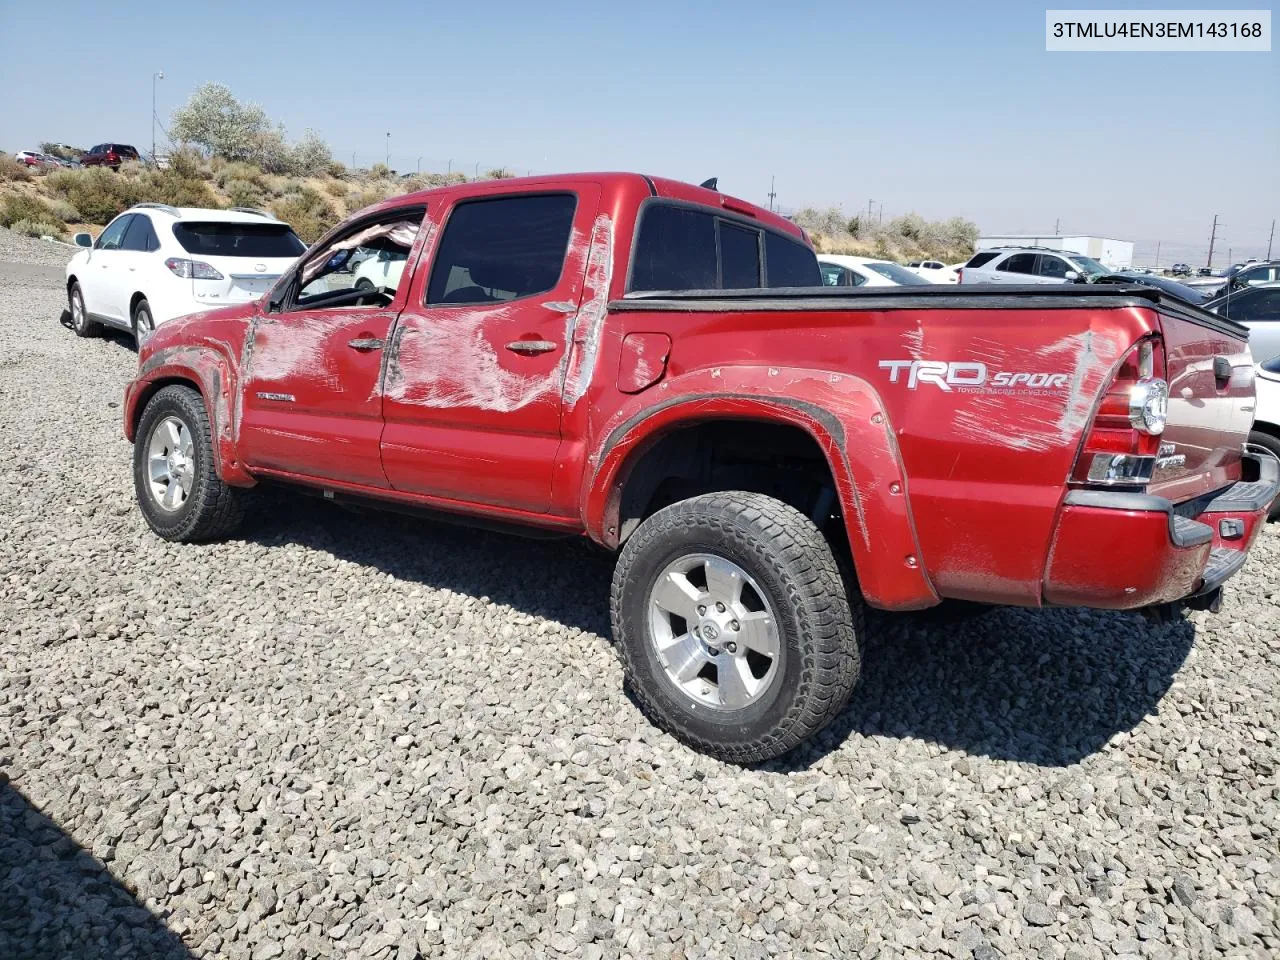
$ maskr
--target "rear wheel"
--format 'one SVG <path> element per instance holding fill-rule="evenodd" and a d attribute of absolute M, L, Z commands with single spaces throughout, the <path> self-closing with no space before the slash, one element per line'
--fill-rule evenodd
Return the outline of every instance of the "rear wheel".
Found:
<path fill-rule="evenodd" d="M 141 511 L 153 531 L 167 540 L 189 542 L 221 539 L 234 531 L 244 515 L 246 492 L 226 485 L 217 475 L 209 420 L 201 396 L 193 389 L 179 384 L 163 388 L 148 401 L 139 425 L 134 446 L 135 491 Z"/>
<path fill-rule="evenodd" d="M 1249 442 L 1266 449 L 1280 459 L 1280 439 L 1270 434 L 1254 430 L 1250 435 Z M 1272 504 L 1268 513 L 1268 521 L 1280 520 L 1280 496 Z"/>
<path fill-rule="evenodd" d="M 140 348 L 150 337 L 155 331 L 155 322 L 148 303 L 144 298 L 137 303 L 134 309 L 132 319 L 132 328 L 136 345 Z"/>
<path fill-rule="evenodd" d="M 863 625 L 863 606 L 845 593 L 836 561 L 817 527 L 801 513 L 775 499 L 755 493 L 729 492 L 693 497 L 660 510 L 639 526 L 621 553 L 612 584 L 612 618 L 629 684 L 642 709 L 655 723 L 689 745 L 724 760 L 740 763 L 759 762 L 786 753 L 828 725 L 845 705 L 859 675 L 858 635 Z"/>
<path fill-rule="evenodd" d="M 69 288 L 68 295 L 73 331 L 80 337 L 89 337 L 96 336 L 99 332 L 100 326 L 97 322 L 90 318 L 85 308 L 83 295 L 78 282 L 73 282 Z"/>

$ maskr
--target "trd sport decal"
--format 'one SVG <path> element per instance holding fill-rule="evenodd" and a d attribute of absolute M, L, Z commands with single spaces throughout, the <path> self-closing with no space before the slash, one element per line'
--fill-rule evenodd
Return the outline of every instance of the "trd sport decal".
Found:
<path fill-rule="evenodd" d="M 913 390 L 923 383 L 931 384 L 947 392 L 957 388 L 963 391 L 984 388 L 995 390 L 1054 389 L 1069 387 L 1070 375 L 1063 373 L 1040 373 L 1000 371 L 989 373 L 987 365 L 981 362 L 953 362 L 910 360 L 880 360 L 879 368 L 889 370 L 889 383 L 900 383 L 904 378 L 907 388 Z M 905 378 L 900 376 L 906 370 Z"/>

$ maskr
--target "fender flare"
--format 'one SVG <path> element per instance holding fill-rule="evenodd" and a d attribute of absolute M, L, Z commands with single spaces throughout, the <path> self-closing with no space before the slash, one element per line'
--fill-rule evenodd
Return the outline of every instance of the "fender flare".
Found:
<path fill-rule="evenodd" d="M 237 419 L 233 398 L 237 396 L 237 386 L 231 364 L 221 352 L 209 346 L 179 346 L 155 351 L 141 366 L 137 378 L 127 387 L 124 414 L 125 435 L 132 443 L 146 402 L 159 389 L 176 382 L 186 382 L 196 387 L 204 402 L 210 425 L 215 455 L 215 472 L 225 483 L 238 486 L 252 486 L 256 481 L 239 463 L 236 451 Z"/>
<path fill-rule="evenodd" d="M 793 425 L 811 435 L 823 453 L 833 477 L 861 591 L 868 602 L 879 608 L 905 610 L 934 606 L 940 599 L 928 576 L 916 534 L 907 493 L 907 480 L 889 418 L 877 392 L 861 378 L 829 371 L 781 367 L 735 366 L 694 371 L 664 382 L 637 396 L 605 424 L 596 452 L 589 458 L 581 511 L 589 536 L 612 549 L 620 542 L 619 517 L 621 494 L 631 469 L 652 443 L 673 429 L 716 418 L 756 419 Z"/>

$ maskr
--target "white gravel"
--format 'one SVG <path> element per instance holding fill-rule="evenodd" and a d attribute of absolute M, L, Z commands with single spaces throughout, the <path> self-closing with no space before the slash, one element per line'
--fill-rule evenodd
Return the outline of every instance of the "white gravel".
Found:
<path fill-rule="evenodd" d="M 0 268 L 0 916 L 0 957 L 763 957 L 1274 957 L 1280 949 L 1280 791 L 1277 786 L 1280 599 L 1274 586 L 1280 535 L 1270 530 L 1229 590 L 1224 614 L 1153 629 L 1135 615 L 1002 610 L 957 630 L 898 621 L 869 638 L 864 682 L 845 716 L 789 763 L 742 771 L 699 756 L 649 726 L 625 696 L 606 630 L 609 559 L 578 543 L 536 543 L 388 516 L 353 516 L 320 501 L 279 499 L 252 517 L 244 539 L 210 547 L 170 546 L 150 534 L 135 509 L 118 403 L 136 362 L 126 337 L 81 341 L 56 322 L 64 303 L 59 283 Z M 45 254 L 0 230 L 0 261 Z"/>

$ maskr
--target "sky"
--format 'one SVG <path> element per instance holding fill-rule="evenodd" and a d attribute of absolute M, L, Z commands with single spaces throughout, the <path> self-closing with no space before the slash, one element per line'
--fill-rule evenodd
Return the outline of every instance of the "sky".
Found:
<path fill-rule="evenodd" d="M 59 0 L 56 30 L 43 3 L 0 0 L 0 148 L 13 152 L 53 140 L 85 147 L 111 139 L 150 149 L 153 72 L 161 124 L 202 82 L 224 82 L 240 99 L 257 102 L 294 137 L 317 129 L 342 161 L 368 165 L 390 154 L 394 169 L 533 171 L 633 170 L 697 182 L 716 175 L 724 191 L 767 206 L 771 180 L 781 209 L 840 206 L 851 215 L 873 203 L 887 218 L 913 210 L 928 218 L 965 216 L 989 234 L 1060 231 L 1132 239 L 1140 262 L 1183 260 L 1204 264 L 1213 216 L 1219 215 L 1216 263 L 1264 254 L 1273 219 L 1280 214 L 1280 63 L 1276 53 L 1046 53 L 1045 6 L 1022 2 L 856 4 L 848 2 L 572 3 L 489 0 L 482 4 L 382 1 L 374 5 L 294 0 L 192 4 Z M 1197 1 L 1197 9 L 1245 7 Z M 1125 9 L 1160 6 L 1129 1 Z"/>

